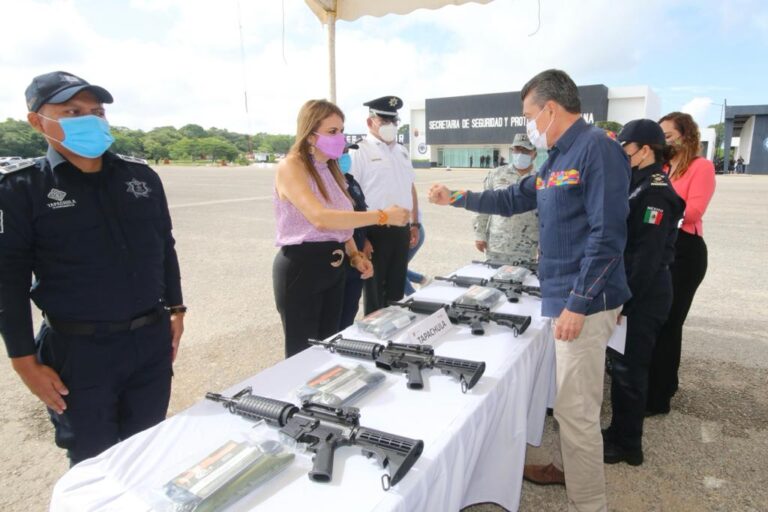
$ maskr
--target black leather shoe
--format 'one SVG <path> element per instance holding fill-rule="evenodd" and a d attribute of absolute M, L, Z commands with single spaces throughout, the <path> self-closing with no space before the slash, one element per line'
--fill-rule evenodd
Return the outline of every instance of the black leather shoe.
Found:
<path fill-rule="evenodd" d="M 606 442 L 604 445 L 604 462 L 607 464 L 615 464 L 621 462 L 625 462 L 630 465 L 635 466 L 642 465 L 644 458 L 642 449 L 632 450 L 626 450 L 617 444 L 610 442 Z"/>

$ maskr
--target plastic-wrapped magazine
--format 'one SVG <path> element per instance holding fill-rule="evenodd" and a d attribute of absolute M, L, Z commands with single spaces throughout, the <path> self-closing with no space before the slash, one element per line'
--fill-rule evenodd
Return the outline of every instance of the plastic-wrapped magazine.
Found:
<path fill-rule="evenodd" d="M 313 403 L 336 407 L 349 406 L 360 397 L 377 386 L 385 379 L 385 375 L 378 371 L 370 371 L 361 365 L 351 368 L 340 365 L 335 365 L 313 377 L 296 392 L 301 402 L 308 400 Z"/>
<path fill-rule="evenodd" d="M 506 265 L 499 268 L 492 278 L 494 281 L 506 283 L 518 284 L 522 284 L 527 277 L 533 273 L 528 269 L 523 267 L 508 265 Z"/>
<path fill-rule="evenodd" d="M 356 321 L 355 325 L 362 331 L 373 335 L 380 339 L 386 339 L 391 337 L 391 335 L 410 324 L 416 318 L 415 314 L 406 309 L 394 306 L 391 306 L 375 311 Z"/>
<path fill-rule="evenodd" d="M 284 448 L 282 444 L 276 441 L 267 441 L 256 443 L 247 441 L 239 442 L 230 440 L 203 459 L 165 484 L 163 488 L 167 501 L 163 510 L 170 512 L 210 512 L 223 510 L 252 491 L 258 486 L 280 472 L 292 462 L 295 456 Z"/>
<path fill-rule="evenodd" d="M 494 288 L 486 287 L 477 285 L 473 285 L 455 301 L 458 304 L 469 306 L 479 306 L 485 308 L 491 308 L 501 301 L 507 299 L 504 293 Z"/>

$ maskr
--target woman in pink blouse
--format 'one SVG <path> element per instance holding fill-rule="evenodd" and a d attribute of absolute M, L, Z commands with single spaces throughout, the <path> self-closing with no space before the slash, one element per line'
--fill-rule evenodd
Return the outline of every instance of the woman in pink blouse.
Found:
<path fill-rule="evenodd" d="M 341 313 L 346 270 L 344 265 L 349 264 L 359 270 L 365 279 L 373 274 L 371 262 L 358 250 L 352 237 L 354 228 L 375 224 L 403 226 L 410 220 L 410 211 L 394 205 L 382 210 L 355 212 L 337 161 L 345 149 L 344 114 L 335 104 L 325 100 L 311 100 L 304 104 L 299 113 L 296 139 L 287 156 L 278 166 L 275 179 L 274 207 L 277 227 L 276 244 L 280 249 L 273 263 L 273 285 L 275 300 L 284 331 L 286 358 L 308 348 L 307 338 L 325 338 L 337 332 Z"/>
<path fill-rule="evenodd" d="M 715 190 L 715 173 L 713 163 L 700 156 L 700 136 L 698 126 L 689 114 L 674 112 L 663 117 L 659 122 L 672 153 L 669 171 L 669 177 L 675 191 L 686 203 L 683 223 L 678 233 L 674 263 L 670 266 L 673 288 L 673 303 L 667 320 L 656 343 L 650 369 L 646 415 L 664 414 L 669 412 L 671 399 L 678 388 L 678 371 L 680 363 L 683 326 L 697 289 L 704 277 L 707 269 L 707 247 L 703 237 L 703 216 Z"/>

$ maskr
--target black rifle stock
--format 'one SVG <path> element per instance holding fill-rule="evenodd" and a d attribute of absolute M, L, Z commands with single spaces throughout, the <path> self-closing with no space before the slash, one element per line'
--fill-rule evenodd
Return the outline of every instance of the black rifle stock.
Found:
<path fill-rule="evenodd" d="M 433 347 L 429 345 L 399 344 L 389 341 L 386 345 L 362 340 L 348 339 L 339 334 L 327 341 L 312 339 L 308 340 L 309 344 L 322 346 L 331 351 L 344 356 L 374 361 L 377 367 L 390 372 L 405 373 L 407 380 L 407 388 L 412 389 L 423 389 L 422 370 L 434 368 L 439 370 L 444 374 L 451 375 L 459 380 L 463 393 L 472 388 L 483 375 L 486 363 L 474 361 L 444 357 L 435 355 Z"/>
<path fill-rule="evenodd" d="M 313 468 L 308 475 L 311 480 L 318 482 L 328 482 L 332 480 L 334 452 L 340 446 L 359 446 L 366 457 L 374 457 L 390 473 L 382 476 L 382 487 L 386 490 L 400 481 L 411 468 L 423 451 L 423 441 L 408 438 L 360 426 L 359 421 L 360 416 L 359 409 L 353 407 L 337 408 L 305 402 L 300 408 L 293 404 L 251 394 L 252 389 L 247 387 L 230 398 L 214 393 L 206 393 L 206 399 L 222 403 L 231 413 L 255 420 L 263 420 L 298 442 L 307 444 L 307 449 L 313 453 Z"/>
<path fill-rule="evenodd" d="M 411 298 L 403 302 L 393 302 L 389 304 L 409 309 L 413 312 L 430 315 L 440 309 L 445 309 L 450 321 L 455 324 L 465 324 L 470 326 L 472 334 L 481 336 L 485 333 L 483 324 L 492 321 L 500 325 L 508 327 L 512 330 L 515 337 L 525 332 L 531 322 L 531 317 L 504 313 L 491 312 L 489 308 L 455 303 L 446 304 L 428 301 L 418 301 Z"/>
<path fill-rule="evenodd" d="M 439 280 L 451 283 L 459 287 L 468 288 L 474 285 L 483 286 L 494 288 L 504 293 L 510 303 L 517 303 L 523 293 L 540 298 L 541 296 L 540 287 L 525 285 L 521 283 L 496 279 L 492 278 L 488 279 L 476 277 L 458 276 L 450 276 L 448 277 L 436 276 L 434 280 Z"/>

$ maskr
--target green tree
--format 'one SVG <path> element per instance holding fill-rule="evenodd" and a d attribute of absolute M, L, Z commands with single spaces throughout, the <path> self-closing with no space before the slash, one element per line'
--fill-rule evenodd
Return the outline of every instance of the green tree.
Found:
<path fill-rule="evenodd" d="M 199 141 L 201 139 L 194 139 L 185 137 L 175 142 L 168 148 L 170 157 L 174 159 L 187 159 L 196 160 L 201 158 L 202 153 Z"/>
<path fill-rule="evenodd" d="M 254 147 L 259 148 L 272 148 L 266 152 L 275 153 L 287 153 L 294 141 L 295 137 L 291 135 L 272 134 L 260 133 L 254 137 Z"/>
<path fill-rule="evenodd" d="M 157 162 L 161 159 L 171 158 L 170 149 L 172 145 L 182 139 L 182 136 L 174 126 L 165 126 L 163 127 L 157 127 L 145 134 L 143 142 L 146 157 Z"/>
<path fill-rule="evenodd" d="M 199 139 L 196 141 L 199 145 L 200 152 L 208 157 L 211 161 L 215 161 L 223 159 L 230 161 L 234 160 L 239 154 L 238 148 L 226 140 L 215 137 L 208 137 Z"/>
<path fill-rule="evenodd" d="M 179 133 L 184 137 L 191 138 L 202 138 L 208 135 L 205 129 L 199 125 L 195 124 L 188 124 L 179 129 Z"/>
<path fill-rule="evenodd" d="M 161 144 L 155 140 L 145 137 L 144 146 L 144 151 L 145 157 L 154 161 L 158 164 L 159 160 L 169 158 L 170 156 L 169 146 L 165 146 Z"/>
<path fill-rule="evenodd" d="M 145 140 L 152 140 L 163 146 L 169 146 L 183 138 L 183 135 L 173 126 L 156 127 L 148 132 L 145 137 Z"/>
<path fill-rule="evenodd" d="M 142 157 L 146 156 L 144 149 L 144 139 L 145 135 L 143 131 L 139 130 L 133 130 L 123 127 L 116 127 L 112 126 L 111 132 L 115 140 L 109 151 L 132 156 L 138 156 Z"/>
<path fill-rule="evenodd" d="M 623 126 L 622 124 L 614 121 L 597 121 L 594 125 L 600 128 L 611 131 L 618 135 L 618 133 L 622 130 Z"/>
<path fill-rule="evenodd" d="M 45 154 L 48 145 L 46 140 L 41 134 L 36 131 L 25 121 L 16 120 L 9 118 L 5 121 L 0 123 L 0 156 L 18 156 L 29 158 L 41 156 Z"/>
<path fill-rule="evenodd" d="M 208 136 L 215 137 L 225 140 L 236 146 L 238 150 L 244 153 L 250 151 L 249 143 L 247 135 L 228 131 L 229 130 L 212 127 L 207 130 Z"/>

